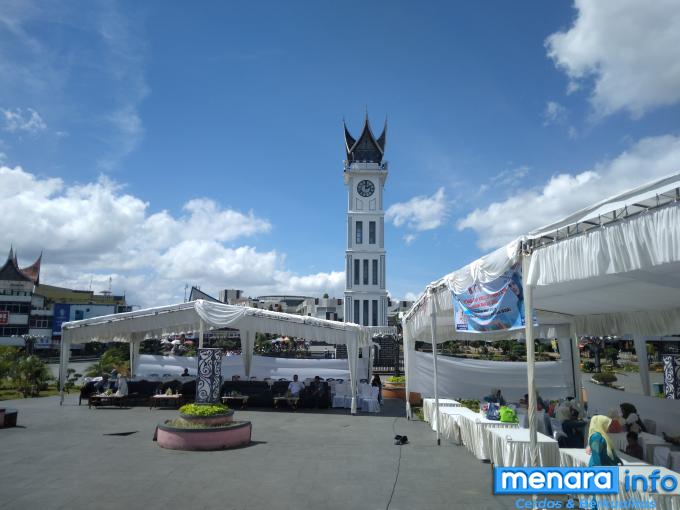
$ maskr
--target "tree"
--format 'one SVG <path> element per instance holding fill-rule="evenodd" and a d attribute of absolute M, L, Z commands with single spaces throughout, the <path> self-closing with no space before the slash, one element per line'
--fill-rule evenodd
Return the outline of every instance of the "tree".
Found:
<path fill-rule="evenodd" d="M 329 297 L 328 293 L 324 293 L 323 296 L 324 299 L 328 299 Z"/>
<path fill-rule="evenodd" d="M 36 355 L 30 355 L 25 357 L 20 358 L 16 366 L 16 371 L 14 375 L 13 380 L 16 386 L 22 393 L 25 398 L 32 396 L 38 396 L 41 390 L 46 389 L 48 382 L 54 378 L 46 364 L 41 361 Z"/>
<path fill-rule="evenodd" d="M 94 377 L 100 376 L 104 373 L 110 373 L 114 368 L 120 373 L 129 373 L 129 349 L 128 344 L 114 344 L 107 350 L 97 362 L 89 366 L 85 372 L 85 376 Z"/>
<path fill-rule="evenodd" d="M 618 349 L 613 347 L 609 347 L 605 349 L 605 357 L 609 360 L 610 360 L 613 366 L 616 367 L 618 359 L 619 353 Z"/>

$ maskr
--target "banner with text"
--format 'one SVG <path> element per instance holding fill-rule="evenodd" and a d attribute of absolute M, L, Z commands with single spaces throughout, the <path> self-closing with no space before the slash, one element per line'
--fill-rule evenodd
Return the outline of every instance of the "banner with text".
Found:
<path fill-rule="evenodd" d="M 520 329 L 525 326 L 524 304 L 521 267 L 519 263 L 514 265 L 500 277 L 490 282 L 483 284 L 476 284 L 468 288 L 465 292 L 458 294 L 453 291 L 454 318 L 456 331 L 475 333 Z"/>

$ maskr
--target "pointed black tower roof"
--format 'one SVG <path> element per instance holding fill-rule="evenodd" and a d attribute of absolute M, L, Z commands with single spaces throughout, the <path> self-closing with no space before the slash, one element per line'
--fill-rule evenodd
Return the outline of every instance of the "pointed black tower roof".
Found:
<path fill-rule="evenodd" d="M 37 285 L 39 282 L 39 278 L 42 255 L 42 252 L 37 260 L 32 265 L 25 268 L 19 268 L 17 261 L 17 255 L 15 250 L 11 247 L 6 261 L 4 265 L 0 267 L 0 280 L 19 281 L 29 281 Z"/>
<path fill-rule="evenodd" d="M 359 162 L 376 163 L 380 164 L 383 160 L 386 140 L 387 121 L 385 124 L 382 134 L 376 139 L 371 129 L 368 117 L 366 114 L 363 130 L 356 141 L 349 132 L 346 125 L 343 120 L 346 151 L 347 159 L 348 163 Z"/>

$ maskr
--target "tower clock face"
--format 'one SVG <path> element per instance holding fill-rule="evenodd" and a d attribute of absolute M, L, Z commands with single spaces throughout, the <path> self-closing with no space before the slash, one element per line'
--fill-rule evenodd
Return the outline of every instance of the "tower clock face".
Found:
<path fill-rule="evenodd" d="M 375 185 L 369 180 L 363 180 L 358 183 L 357 188 L 357 192 L 363 197 L 370 197 L 374 193 L 375 189 Z"/>

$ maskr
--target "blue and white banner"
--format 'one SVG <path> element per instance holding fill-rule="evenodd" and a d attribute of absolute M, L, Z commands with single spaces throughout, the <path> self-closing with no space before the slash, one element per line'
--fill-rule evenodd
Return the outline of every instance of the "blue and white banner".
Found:
<path fill-rule="evenodd" d="M 458 294 L 453 291 L 454 318 L 456 331 L 479 333 L 494 331 L 511 330 L 523 328 L 525 324 L 524 299 L 521 269 L 520 263 L 514 265 L 500 277 L 488 283 L 472 285 L 465 292 Z"/>

